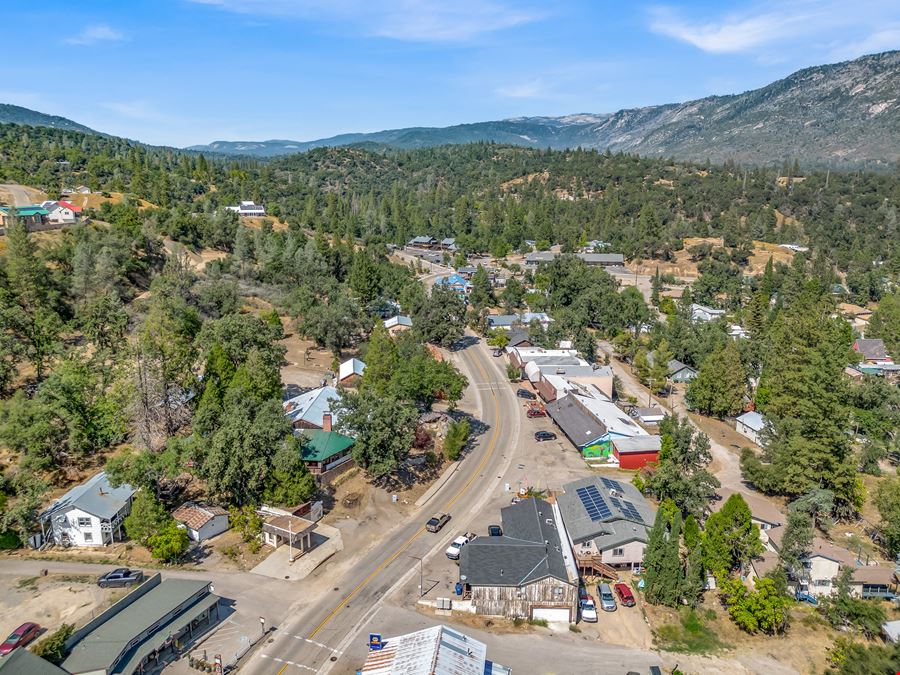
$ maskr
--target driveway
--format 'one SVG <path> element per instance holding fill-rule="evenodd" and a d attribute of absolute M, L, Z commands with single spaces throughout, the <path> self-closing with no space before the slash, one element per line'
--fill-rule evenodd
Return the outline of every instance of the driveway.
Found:
<path fill-rule="evenodd" d="M 11 201 L 13 206 L 25 206 L 34 204 L 46 200 L 46 194 L 45 194 L 36 189 L 16 184 L 0 184 L 0 201 Z"/>

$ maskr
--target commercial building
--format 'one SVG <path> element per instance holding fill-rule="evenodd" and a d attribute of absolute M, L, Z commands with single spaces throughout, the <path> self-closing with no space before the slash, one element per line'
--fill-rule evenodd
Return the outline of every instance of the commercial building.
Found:
<path fill-rule="evenodd" d="M 75 632 L 66 644 L 70 655 L 62 662 L 62 668 L 73 675 L 128 675 L 156 670 L 168 657 L 183 649 L 218 620 L 218 597 L 211 592 L 211 582 L 202 580 L 170 579 L 164 580 L 157 574 Z"/>

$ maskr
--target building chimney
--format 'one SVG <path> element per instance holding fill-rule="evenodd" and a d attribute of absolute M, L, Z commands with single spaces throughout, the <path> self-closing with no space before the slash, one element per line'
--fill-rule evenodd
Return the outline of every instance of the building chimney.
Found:
<path fill-rule="evenodd" d="M 326 432 L 332 431 L 332 416 L 331 412 L 324 412 L 322 418 L 322 430 Z"/>

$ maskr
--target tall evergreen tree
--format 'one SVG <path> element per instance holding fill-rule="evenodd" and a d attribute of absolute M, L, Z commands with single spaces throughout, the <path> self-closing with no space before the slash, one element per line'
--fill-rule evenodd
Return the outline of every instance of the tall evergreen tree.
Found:
<path fill-rule="evenodd" d="M 695 379 L 690 382 L 685 399 L 688 405 L 704 414 L 720 417 L 736 415 L 743 409 L 743 398 L 746 391 L 746 376 L 737 347 L 733 340 L 727 340 L 722 347 L 705 358 Z"/>

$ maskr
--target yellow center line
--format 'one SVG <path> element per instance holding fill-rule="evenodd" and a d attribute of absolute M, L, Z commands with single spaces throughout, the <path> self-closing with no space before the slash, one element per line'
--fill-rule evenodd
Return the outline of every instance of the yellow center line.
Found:
<path fill-rule="evenodd" d="M 374 570 L 358 585 L 335 607 L 329 613 L 311 633 L 308 639 L 313 639 L 347 603 L 389 565 L 395 560 L 424 532 L 425 528 L 421 527 L 387 559 Z M 500 431 L 500 419 L 499 406 L 495 406 L 494 432 L 483 457 L 481 461 L 466 483 L 459 490 L 453 498 L 448 501 L 444 508 L 445 511 L 450 509 L 455 502 L 465 493 L 480 474 L 494 450 Z M 483 377 L 487 380 L 487 373 L 476 358 L 474 363 Z M 497 401 L 496 393 L 491 388 L 491 396 Z"/>

